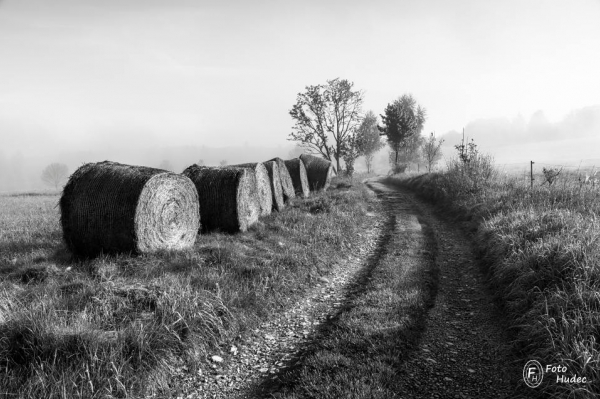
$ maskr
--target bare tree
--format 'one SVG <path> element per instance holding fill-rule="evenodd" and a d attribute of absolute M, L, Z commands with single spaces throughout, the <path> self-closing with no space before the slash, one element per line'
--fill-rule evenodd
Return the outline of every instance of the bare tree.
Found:
<path fill-rule="evenodd" d="M 444 141 L 443 139 L 437 140 L 433 131 L 424 143 L 422 147 L 423 156 L 427 166 L 429 174 L 433 166 L 440 160 L 442 155 L 441 150 L 441 146 Z"/>
<path fill-rule="evenodd" d="M 289 112 L 291 117 L 296 121 L 288 140 L 300 142 L 304 148 L 315 154 L 320 154 L 331 162 L 335 160 L 338 171 L 340 166 L 340 160 L 346 152 L 351 151 L 350 141 L 361 121 L 361 111 L 363 100 L 363 92 L 353 90 L 353 83 L 337 78 L 329 81 L 325 85 L 307 86 L 305 92 L 297 94 L 297 102 Z"/>
<path fill-rule="evenodd" d="M 198 160 L 197 165 L 200 166 L 205 166 L 205 161 L 203 159 L 199 159 L 201 160 Z"/>
<path fill-rule="evenodd" d="M 59 163 L 53 163 L 44 168 L 42 173 L 41 178 L 46 184 L 54 186 L 56 190 L 62 182 L 65 181 L 68 176 L 68 168 L 65 164 Z"/>
<path fill-rule="evenodd" d="M 220 166 L 223 167 L 227 165 L 228 163 L 228 161 L 226 160 L 221 160 L 219 163 Z"/>

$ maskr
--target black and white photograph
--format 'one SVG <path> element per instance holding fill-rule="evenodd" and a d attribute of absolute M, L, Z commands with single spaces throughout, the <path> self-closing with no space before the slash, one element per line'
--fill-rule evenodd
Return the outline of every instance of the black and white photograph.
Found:
<path fill-rule="evenodd" d="M 600 0 L 0 0 L 0 399 L 514 399 L 595 399 L 600 393 Z"/>

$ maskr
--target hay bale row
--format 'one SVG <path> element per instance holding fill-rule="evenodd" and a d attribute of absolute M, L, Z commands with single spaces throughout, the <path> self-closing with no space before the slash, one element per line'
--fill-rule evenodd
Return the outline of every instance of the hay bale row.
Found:
<path fill-rule="evenodd" d="M 274 161 L 266 161 L 264 165 L 268 173 L 269 180 L 271 187 L 272 196 L 273 210 L 280 212 L 284 209 L 284 202 L 283 191 L 281 182 L 280 171 L 278 164 Z"/>
<path fill-rule="evenodd" d="M 60 200 L 61 222 L 64 240 L 69 250 L 76 256 L 86 258 L 105 253 L 109 254 L 122 252 L 147 253 L 163 250 L 178 250 L 190 247 L 194 244 L 200 223 L 198 195 L 193 183 L 187 177 L 155 168 L 125 165 L 106 161 L 84 164 L 72 174 L 64 188 Z"/>
<path fill-rule="evenodd" d="M 292 158 L 294 159 L 284 161 L 291 178 L 296 195 L 306 199 L 310 195 L 310 191 L 305 167 L 302 161 L 298 158 Z"/>
<path fill-rule="evenodd" d="M 83 165 L 71 175 L 60 199 L 61 221 L 65 243 L 76 256 L 87 257 L 120 252 L 147 253 L 162 250 L 176 250 L 190 247 L 194 244 L 197 231 L 207 232 L 218 229 L 228 232 L 246 231 L 260 216 L 269 214 L 273 210 L 282 211 L 284 204 L 296 196 L 308 197 L 311 189 L 315 190 L 326 189 L 329 185 L 333 168 L 330 162 L 306 154 L 300 157 L 285 161 L 280 158 L 275 158 L 265 163 L 251 163 L 229 166 L 221 168 L 193 165 L 185 169 L 181 175 L 149 167 L 125 165 L 108 161 Z"/>
<path fill-rule="evenodd" d="M 273 161 L 277 163 L 280 175 L 280 180 L 282 188 L 284 202 L 288 202 L 295 197 L 295 191 L 291 177 L 284 160 L 280 158 L 274 158 L 266 162 Z"/>
<path fill-rule="evenodd" d="M 192 165 L 184 170 L 182 174 L 190 179 L 197 189 L 202 221 L 202 232 L 217 230 L 233 233 L 246 230 L 257 221 L 261 211 L 258 196 L 258 191 L 255 174 L 249 168 L 233 167 L 211 167 Z"/>
<path fill-rule="evenodd" d="M 257 187 L 257 191 L 260 208 L 260 215 L 263 216 L 269 215 L 272 211 L 273 205 L 272 193 L 269 175 L 265 166 L 261 163 L 246 163 L 244 164 L 240 164 L 229 166 L 232 167 L 244 168 L 248 169 L 254 173 Z"/>
<path fill-rule="evenodd" d="M 323 158 L 307 154 L 302 154 L 299 158 L 304 163 L 306 170 L 310 191 L 326 190 L 330 186 L 331 179 L 334 174 L 334 169 L 331 162 Z"/>

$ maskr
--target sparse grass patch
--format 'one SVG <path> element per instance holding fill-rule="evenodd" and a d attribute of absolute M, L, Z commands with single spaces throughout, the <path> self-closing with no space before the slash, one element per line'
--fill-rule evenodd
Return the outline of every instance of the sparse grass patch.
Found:
<path fill-rule="evenodd" d="M 0 390 L 18 398 L 74 398 L 137 397 L 169 389 L 169 375 L 177 366 L 201 367 L 206 360 L 234 341 L 295 301 L 322 275 L 326 274 L 367 219 L 366 211 L 372 198 L 357 180 L 353 186 L 340 190 L 334 187 L 306 199 L 294 199 L 283 212 L 265 217 L 246 232 L 234 235 L 215 233 L 199 236 L 194 248 L 186 251 L 134 256 L 125 255 L 103 256 L 87 261 L 74 261 L 64 249 L 57 206 L 58 196 L 0 197 L 0 206 L 10 211 L 0 216 L 0 331 Z"/>
<path fill-rule="evenodd" d="M 521 178 L 495 173 L 475 190 L 470 183 L 461 180 L 461 174 L 452 171 L 407 177 L 400 176 L 388 178 L 388 182 L 412 188 L 423 197 L 437 204 L 446 215 L 466 221 L 476 233 L 475 239 L 487 269 L 490 284 L 511 321 L 510 329 L 514 331 L 515 347 L 522 353 L 523 364 L 530 359 L 537 359 L 543 364 L 566 365 L 568 378 L 575 375 L 592 380 L 594 384 L 556 384 L 554 374 L 546 379 L 540 389 L 531 392 L 552 397 L 595 397 L 600 394 L 600 331 L 600 278 L 600 191 L 597 186 L 583 184 L 576 176 L 560 176 L 552 185 L 536 183 L 532 189 L 529 182 Z"/>

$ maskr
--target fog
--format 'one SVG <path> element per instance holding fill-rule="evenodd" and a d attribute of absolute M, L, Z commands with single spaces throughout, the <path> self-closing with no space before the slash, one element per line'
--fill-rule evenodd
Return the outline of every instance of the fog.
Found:
<path fill-rule="evenodd" d="M 92 149 L 63 149 L 49 142 L 42 142 L 43 146 L 33 146 L 29 152 L 26 145 L 16 149 L 0 149 L 0 192 L 50 189 L 41 181 L 41 174 L 44 167 L 53 162 L 65 163 L 71 172 L 84 163 L 108 160 L 129 164 L 159 167 L 165 162 L 177 173 L 193 163 L 203 162 L 207 165 L 219 165 L 222 160 L 230 164 L 263 161 L 276 157 L 287 159 L 298 156 L 303 151 L 296 143 L 274 146 L 255 146 L 248 143 L 243 145 L 223 147 L 197 146 L 152 145 L 154 135 L 146 136 L 142 133 L 136 134 L 129 131 L 123 140 L 107 135 L 104 143 L 99 136 Z M 540 109 L 527 118 L 520 114 L 512 118 L 502 117 L 473 120 L 465 125 L 464 134 L 466 141 L 474 140 L 480 152 L 492 155 L 498 168 L 511 170 L 528 168 L 530 161 L 552 165 L 581 166 L 600 166 L 600 105 L 595 105 L 574 110 L 558 121 L 551 122 Z M 441 134 L 436 131 L 436 136 L 444 140 L 442 147 L 443 158 L 448 159 L 456 156 L 457 152 L 455 148 L 462 140 L 464 132 L 455 130 Z M 387 173 L 389 169 L 388 158 L 389 147 L 385 146 L 374 158 L 374 169 L 376 173 Z M 13 143 L 35 141 L 35 130 L 24 127 L 20 134 L 14 133 Z M 361 172 L 366 170 L 363 157 L 356 161 L 356 171 Z M 441 170 L 446 165 L 443 159 L 438 165 Z M 430 134 L 424 130 L 423 135 Z"/>
<path fill-rule="evenodd" d="M 423 0 L 356 2 L 306 0 L 302 2 L 182 0 L 0 0 L 0 191 L 44 189 L 40 176 L 44 167 L 53 162 L 65 163 L 72 173 L 81 163 L 106 160 L 152 166 L 168 161 L 176 171 L 203 158 L 206 164 L 249 162 L 287 156 L 296 148 L 287 139 L 293 125 L 289 112 L 303 88 L 339 77 L 353 82 L 364 94 L 363 110 L 381 114 L 388 103 L 409 92 L 428 112 L 423 135 L 433 131 L 446 138 L 445 155 L 449 157 L 464 128 L 484 152 L 493 152 L 499 163 L 596 158 L 600 82 L 600 3 L 596 0 L 546 0 L 508 0 L 500 2 Z M 377 172 L 387 173 L 387 149 L 376 156 Z M 358 160 L 356 167 L 361 171 L 365 162 Z"/>
<path fill-rule="evenodd" d="M 275 147 L 259 147 L 245 146 L 216 148 L 204 146 L 172 146 L 152 147 L 141 149 L 134 147 L 116 147 L 91 150 L 52 151 L 48 153 L 33 157 L 20 150 L 8 153 L 0 149 L 0 192 L 25 191 L 37 191 L 52 188 L 43 184 L 41 177 L 43 169 L 49 164 L 54 162 L 67 164 L 70 173 L 83 164 L 89 162 L 98 162 L 107 160 L 129 164 L 156 167 L 164 167 L 164 162 L 169 165 L 174 172 L 179 173 L 188 166 L 201 161 L 205 164 L 217 166 L 222 160 L 230 164 L 264 161 L 277 157 L 288 158 L 296 153 L 294 145 Z"/>
<path fill-rule="evenodd" d="M 575 165 L 596 165 L 600 167 L 600 105 L 595 105 L 574 110 L 558 121 L 553 122 L 548 119 L 542 110 L 536 111 L 527 119 L 521 115 L 517 115 L 513 118 L 500 118 L 478 119 L 466 124 L 464 131 L 465 141 L 473 139 L 481 153 L 493 155 L 497 164 L 501 167 L 508 164 L 517 164 L 528 165 L 529 161 L 560 165 L 564 164 Z M 463 131 L 452 131 L 438 136 L 445 140 L 442 148 L 446 156 L 456 155 L 456 151 L 454 147 L 462 141 Z"/>

